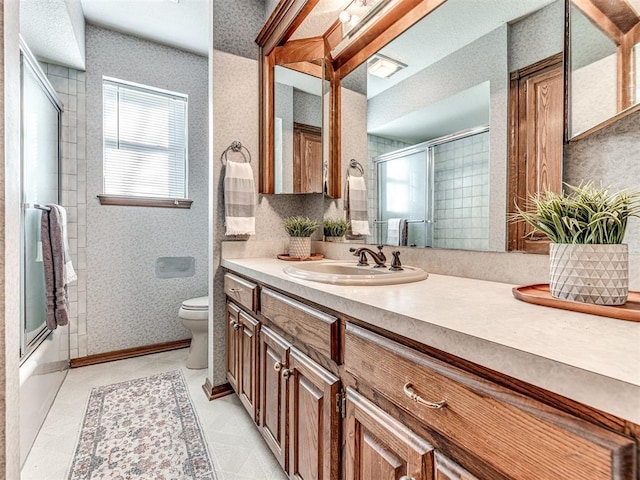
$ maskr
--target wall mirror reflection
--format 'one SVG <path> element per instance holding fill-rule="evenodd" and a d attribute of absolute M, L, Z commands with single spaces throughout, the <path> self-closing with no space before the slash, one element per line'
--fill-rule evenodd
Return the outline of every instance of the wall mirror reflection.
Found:
<path fill-rule="evenodd" d="M 367 137 L 367 182 L 369 190 L 369 216 L 372 233 L 367 242 L 422 247 L 500 251 L 505 251 L 509 120 L 509 79 L 511 71 L 534 63 L 561 51 L 562 45 L 544 45 L 554 39 L 535 37 L 551 14 L 562 18 L 563 2 L 545 0 L 521 2 L 506 0 L 483 2 L 449 0 L 386 46 L 358 68 L 342 79 L 342 91 L 358 92 L 367 97 L 366 131 L 360 132 Z M 354 131 L 343 131 L 342 145 L 355 142 Z M 560 108 L 560 133 L 558 149 L 562 147 L 562 112 Z M 557 38 L 562 38 L 562 24 L 558 22 Z M 342 111 L 342 124 L 348 113 Z"/>
<path fill-rule="evenodd" d="M 322 95 L 323 83 L 321 78 L 289 68 L 284 65 L 275 66 L 274 107 L 274 164 L 275 193 L 322 193 L 323 186 L 322 109 Z"/>
<path fill-rule="evenodd" d="M 640 5 L 632 0 L 611 0 L 607 1 L 587 0 L 571 0 L 569 7 L 569 34 L 570 50 L 568 71 L 570 92 L 568 131 L 569 139 L 580 135 L 618 115 L 631 109 L 640 102 L 640 78 L 638 74 L 640 53 Z"/>

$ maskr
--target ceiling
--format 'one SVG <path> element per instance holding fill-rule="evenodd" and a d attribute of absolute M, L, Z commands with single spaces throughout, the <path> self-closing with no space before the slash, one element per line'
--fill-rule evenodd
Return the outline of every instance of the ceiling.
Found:
<path fill-rule="evenodd" d="M 449 0 L 379 52 L 409 66 L 386 80 L 368 75 L 367 92 L 369 99 L 389 88 L 494 30 L 505 23 L 512 22 L 533 12 L 553 2 L 555 0 L 528 0 L 524 1 L 504 0 Z"/>
<path fill-rule="evenodd" d="M 85 70 L 84 45 L 84 26 L 83 17 L 89 23 L 101 26 L 204 56 L 208 55 L 209 43 L 209 0 L 20 0 L 20 31 L 26 42 L 36 57 L 49 62 L 82 70 Z"/>
<path fill-rule="evenodd" d="M 85 18 L 88 22 L 157 42 L 165 44 L 204 56 L 208 55 L 209 34 L 208 36 L 209 0 L 136 0 L 81 0 Z"/>

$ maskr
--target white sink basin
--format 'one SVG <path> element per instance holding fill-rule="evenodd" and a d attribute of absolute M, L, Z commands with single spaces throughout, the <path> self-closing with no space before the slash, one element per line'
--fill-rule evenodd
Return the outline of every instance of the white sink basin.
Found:
<path fill-rule="evenodd" d="M 428 277 L 428 273 L 418 267 L 404 266 L 402 271 L 390 271 L 389 267 L 377 268 L 370 266 L 358 266 L 353 262 L 309 262 L 284 267 L 284 273 L 295 278 L 323 283 L 343 285 L 386 285 L 408 283 L 423 280 Z"/>

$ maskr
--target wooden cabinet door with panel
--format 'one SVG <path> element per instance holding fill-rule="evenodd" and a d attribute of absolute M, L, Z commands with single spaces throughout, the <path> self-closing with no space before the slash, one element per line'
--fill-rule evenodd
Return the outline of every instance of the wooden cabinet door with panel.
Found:
<path fill-rule="evenodd" d="M 340 379 L 292 347 L 289 356 L 289 367 L 284 376 L 287 377 L 289 400 L 289 474 L 291 479 L 300 480 L 338 480 L 340 475 L 339 464 L 339 427 L 340 415 L 336 405 L 341 387 Z"/>
<path fill-rule="evenodd" d="M 346 435 L 345 466 L 346 480 L 433 480 L 434 458 L 433 448 L 430 444 L 354 390 L 348 387 L 346 397 Z"/>
<path fill-rule="evenodd" d="M 234 391 L 238 392 L 238 380 L 239 376 L 237 356 L 237 350 L 239 333 L 238 316 L 239 318 L 240 309 L 232 303 L 227 303 L 226 312 L 226 371 L 226 377 Z"/>
<path fill-rule="evenodd" d="M 257 378 L 256 374 L 257 368 L 257 335 L 259 328 L 259 322 L 246 313 L 241 311 L 238 316 L 237 325 L 240 327 L 236 330 L 237 334 L 236 354 L 238 367 L 237 368 L 238 374 L 236 391 L 241 401 L 254 420 L 256 419 L 256 400 Z"/>
<path fill-rule="evenodd" d="M 287 471 L 287 435 L 286 431 L 287 411 L 287 403 L 286 380 L 282 374 L 286 372 L 290 344 L 267 327 L 262 326 L 260 331 L 259 354 L 259 402 L 258 427 L 267 444 L 274 454 L 281 466 Z"/>

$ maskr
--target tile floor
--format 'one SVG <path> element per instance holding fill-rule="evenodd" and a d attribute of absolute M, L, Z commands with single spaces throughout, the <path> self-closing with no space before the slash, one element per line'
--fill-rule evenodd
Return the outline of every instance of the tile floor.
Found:
<path fill-rule="evenodd" d="M 21 480 L 63 480 L 67 478 L 90 389 L 97 386 L 106 385 L 180 368 L 184 374 L 190 390 L 192 400 L 205 433 L 218 480 L 284 480 L 286 477 L 260 435 L 257 429 L 235 395 L 229 395 L 210 402 L 202 391 L 206 370 L 189 370 L 184 367 L 187 349 L 179 350 L 70 370 L 43 425 L 21 472 Z"/>

